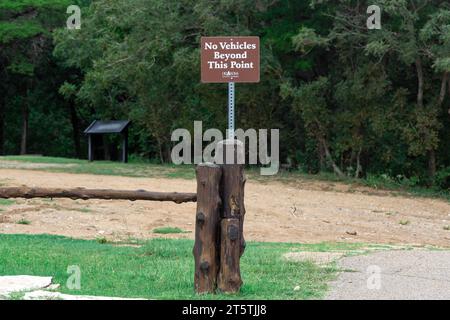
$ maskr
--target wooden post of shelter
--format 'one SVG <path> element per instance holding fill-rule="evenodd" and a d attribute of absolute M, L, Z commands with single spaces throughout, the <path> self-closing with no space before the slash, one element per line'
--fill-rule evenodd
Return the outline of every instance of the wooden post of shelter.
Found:
<path fill-rule="evenodd" d="M 122 149 L 122 162 L 124 163 L 128 163 L 128 128 L 126 128 L 123 133 L 122 136 L 123 136 Z"/>
<path fill-rule="evenodd" d="M 88 161 L 91 162 L 95 159 L 94 158 L 93 143 L 92 134 L 88 134 Z"/>

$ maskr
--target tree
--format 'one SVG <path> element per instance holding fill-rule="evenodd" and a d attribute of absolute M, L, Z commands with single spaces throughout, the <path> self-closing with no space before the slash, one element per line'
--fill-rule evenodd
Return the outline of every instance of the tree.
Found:
<path fill-rule="evenodd" d="M 46 63 L 45 51 L 47 53 L 50 44 L 49 29 L 59 20 L 55 17 L 64 17 L 54 13 L 61 12 L 69 1 L 63 0 L 29 1 L 15 1 L 5 0 L 0 3 L 0 46 L 1 50 L 0 57 L 2 78 L 9 80 L 2 85 L 5 93 L 17 94 L 21 96 L 22 129 L 20 153 L 23 154 L 27 153 L 27 146 L 29 126 L 29 118 L 31 103 L 29 98 L 31 89 L 35 83 L 34 76 L 39 64 Z M 0 103 L 0 153 L 3 153 L 5 139 L 4 132 L 4 125 L 6 109 L 6 101 L 4 97 Z"/>
<path fill-rule="evenodd" d="M 309 54 L 318 48 L 324 48 L 332 51 L 336 58 L 343 67 L 335 66 L 339 73 L 334 79 L 338 90 L 335 97 L 339 104 L 346 100 L 348 109 L 353 103 L 344 97 L 353 91 L 348 86 L 351 76 L 356 80 L 362 76 L 360 70 L 366 69 L 367 75 L 361 77 L 369 79 L 375 68 L 360 67 L 366 65 L 376 66 L 380 71 L 374 74 L 384 74 L 378 85 L 381 90 L 390 83 L 397 87 L 402 84 L 397 83 L 398 69 L 395 64 L 399 61 L 405 71 L 413 65 L 416 70 L 416 86 L 415 103 L 401 118 L 401 123 L 394 126 L 401 130 L 403 139 L 408 145 L 409 154 L 416 157 L 424 155 L 428 157 L 428 175 L 432 179 L 436 171 L 436 153 L 439 143 L 439 131 L 441 127 L 437 116 L 445 99 L 445 89 L 448 77 L 448 39 L 449 35 L 448 16 L 448 6 L 445 1 L 392 1 L 382 0 L 377 3 L 383 10 L 382 30 L 368 30 L 366 26 L 367 8 L 370 3 L 366 1 L 341 1 L 337 2 L 321 1 L 311 1 L 312 5 L 326 5 L 335 6 L 334 25 L 328 34 L 319 35 L 313 28 L 302 28 L 293 40 L 298 49 L 305 54 Z M 384 102 L 389 92 L 378 91 L 377 94 L 358 107 L 363 108 L 373 99 Z M 391 99 L 401 98 L 405 92 L 408 96 L 411 89 L 399 87 L 397 94 L 392 94 Z M 433 78 L 437 74 L 441 80 L 439 86 L 433 84 Z M 347 120 L 358 115 L 354 112 L 345 113 Z M 360 92 L 368 89 L 366 81 Z M 363 112 L 364 117 L 369 117 L 371 113 Z M 382 111 L 383 107 L 378 105 L 377 111 Z M 371 88 L 375 88 L 377 84 L 372 82 Z M 341 122 L 346 120 L 341 117 Z M 434 91 L 438 87 L 439 91 Z"/>
<path fill-rule="evenodd" d="M 253 1 L 203 1 L 185 0 L 181 1 L 141 0 L 133 2 L 134 10 L 129 10 L 129 1 L 101 1 L 94 2 L 84 17 L 82 30 L 59 30 L 55 35 L 56 45 L 54 53 L 70 67 L 80 69 L 85 76 L 77 90 L 76 97 L 96 110 L 94 116 L 109 119 L 128 117 L 132 119 L 143 140 L 150 139 L 157 147 L 156 153 L 162 162 L 169 161 L 171 132 L 178 127 L 193 128 L 193 120 L 203 120 L 208 126 L 221 127 L 225 126 L 226 98 L 225 85 L 200 85 L 199 36 L 211 34 L 218 35 L 225 34 L 248 35 L 260 25 L 256 16 L 267 9 L 271 1 L 259 0 L 256 7 Z M 238 100 L 239 108 L 266 109 L 265 114 L 273 112 L 273 104 L 263 103 L 273 100 L 272 88 L 278 85 L 272 80 L 280 77 L 270 48 L 263 48 L 262 72 L 266 74 L 265 80 L 259 85 L 239 91 Z"/>

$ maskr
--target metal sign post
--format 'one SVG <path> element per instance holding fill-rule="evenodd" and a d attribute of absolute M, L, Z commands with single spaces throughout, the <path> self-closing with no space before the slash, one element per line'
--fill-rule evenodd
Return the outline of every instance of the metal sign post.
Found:
<path fill-rule="evenodd" d="M 229 82 L 228 85 L 228 139 L 232 140 L 234 139 L 235 127 L 235 83 L 233 82 Z"/>

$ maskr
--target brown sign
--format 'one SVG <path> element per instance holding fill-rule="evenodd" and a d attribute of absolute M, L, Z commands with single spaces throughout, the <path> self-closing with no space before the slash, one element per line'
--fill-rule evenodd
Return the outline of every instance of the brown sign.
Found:
<path fill-rule="evenodd" d="M 260 81 L 260 44 L 259 37 L 201 37 L 201 79 L 203 83 L 216 83 L 239 82 L 255 83 Z"/>

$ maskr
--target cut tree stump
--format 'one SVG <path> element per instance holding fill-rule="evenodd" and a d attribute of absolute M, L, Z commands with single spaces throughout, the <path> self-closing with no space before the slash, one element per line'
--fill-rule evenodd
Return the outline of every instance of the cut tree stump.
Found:
<path fill-rule="evenodd" d="M 238 293 L 243 283 L 240 274 L 240 234 L 241 236 L 240 227 L 240 220 L 236 218 L 228 218 L 221 221 L 221 236 L 220 269 L 218 279 L 218 288 L 221 292 L 228 293 Z"/>
<path fill-rule="evenodd" d="M 244 252 L 246 245 L 243 232 L 244 219 L 245 215 L 244 194 L 245 183 L 246 181 L 244 171 L 245 154 L 242 142 L 235 140 L 225 140 L 218 143 L 216 160 L 226 160 L 222 165 L 222 177 L 220 191 L 222 201 L 221 218 L 221 245 L 220 268 L 218 278 L 218 287 L 221 292 L 228 293 L 237 293 L 242 285 L 242 281 L 240 273 L 240 258 Z"/>
<path fill-rule="evenodd" d="M 244 192 L 246 180 L 244 170 L 244 165 L 239 163 L 237 160 L 244 158 L 244 151 L 242 143 L 237 140 L 225 140 L 218 143 L 218 153 L 222 154 L 225 159 L 225 154 L 228 154 L 227 160 L 229 156 L 234 154 L 234 162 L 230 163 L 228 162 L 222 165 L 221 197 L 223 202 L 221 217 L 224 218 L 235 218 L 239 219 L 240 225 L 240 253 L 241 257 L 244 252 L 246 244 L 243 232 L 243 228 L 245 215 Z"/>
<path fill-rule="evenodd" d="M 219 234 L 220 212 L 221 201 L 219 189 L 222 172 L 220 166 L 213 164 L 200 164 L 197 168 L 197 205 L 195 235 L 195 243 L 193 252 L 195 263 L 195 273 L 194 277 L 195 291 L 198 293 L 214 293 L 217 287 L 217 276 L 219 268 Z"/>

